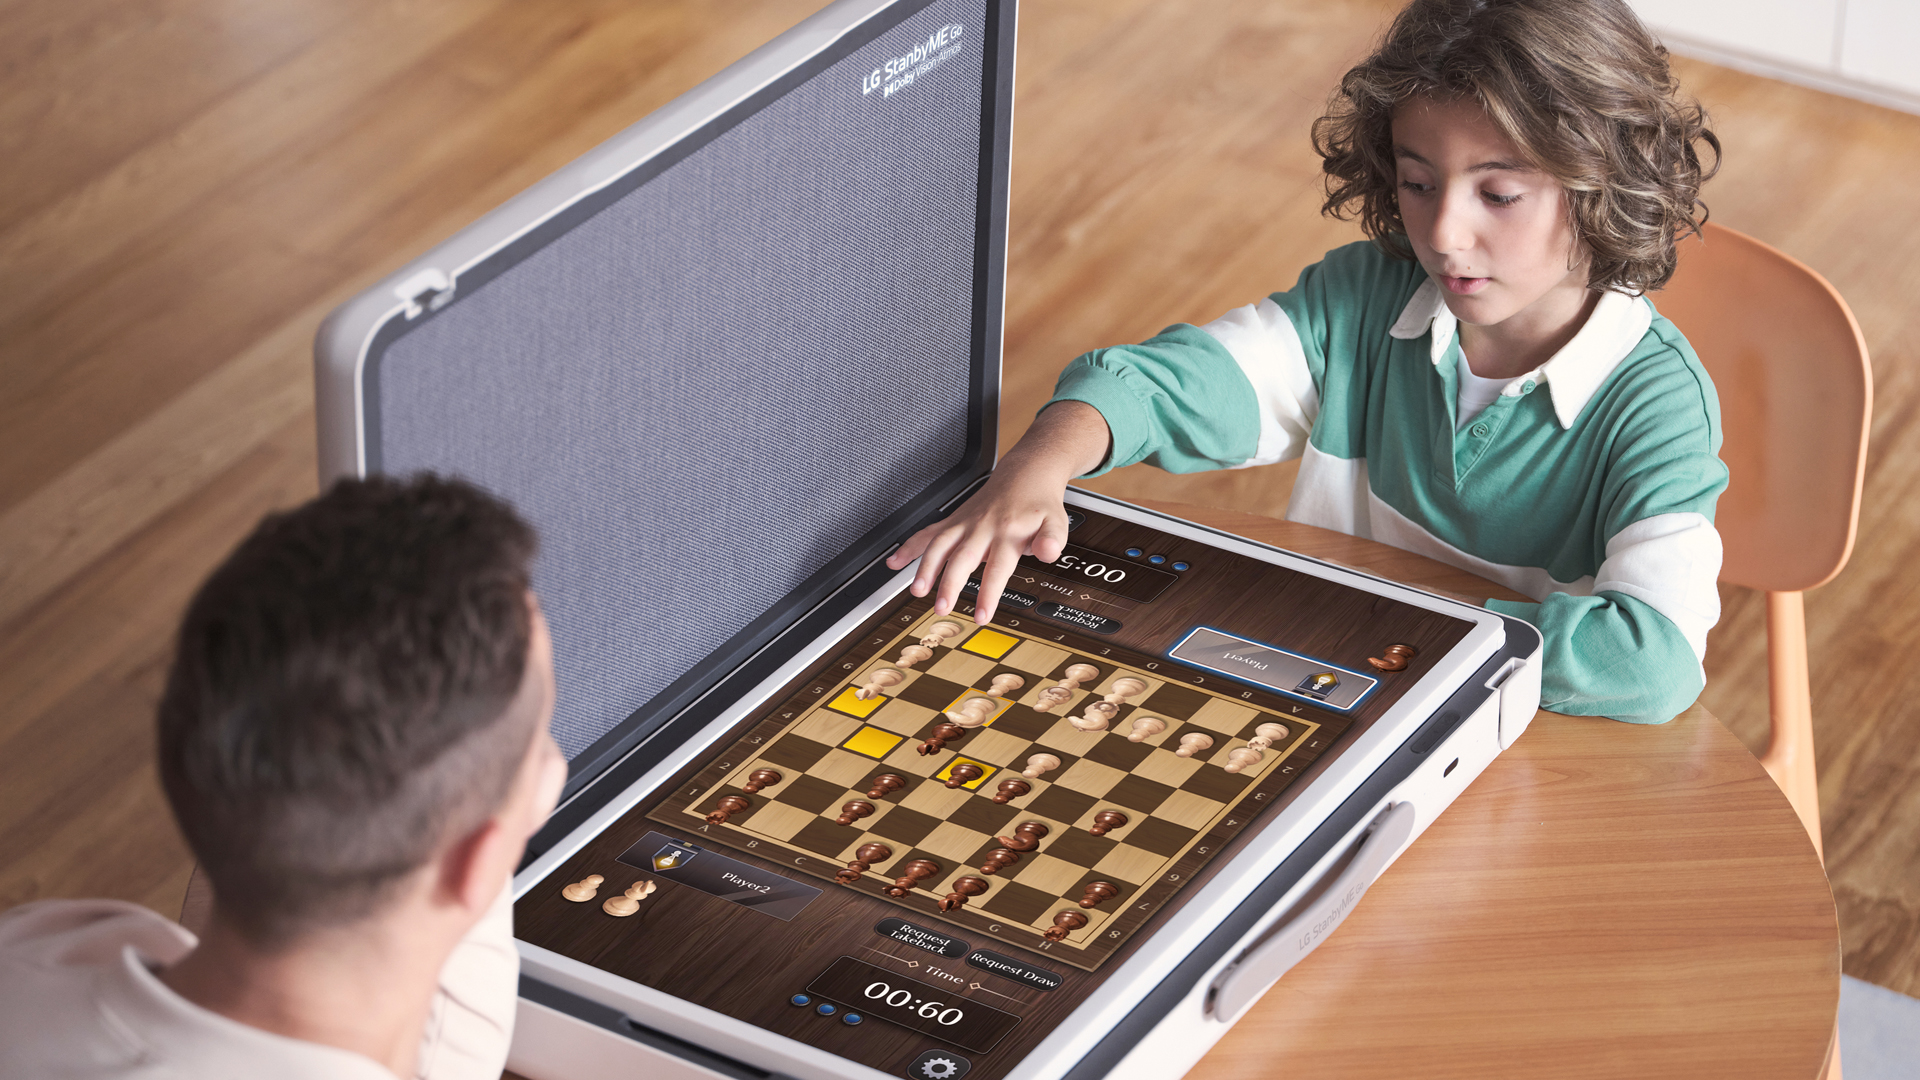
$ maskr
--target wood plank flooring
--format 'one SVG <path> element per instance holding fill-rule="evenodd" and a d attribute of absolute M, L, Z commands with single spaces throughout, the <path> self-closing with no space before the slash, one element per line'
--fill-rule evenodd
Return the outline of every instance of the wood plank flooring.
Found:
<path fill-rule="evenodd" d="M 329 0 L 287 0 L 261 9 L 203 0 L 19 0 L 0 8 L 0 908 L 45 896 L 117 896 L 176 912 L 190 864 L 153 779 L 149 724 L 174 620 L 194 584 L 263 511 L 307 498 L 315 487 L 309 340 L 325 311 L 416 253 L 812 12 L 819 0 Z M 1299 268 L 1358 232 L 1322 218 L 1307 128 L 1339 72 L 1361 55 L 1392 6 L 1375 0 L 1029 0 L 1021 19 L 1008 296 L 1005 436 L 1018 436 L 1067 358 L 1096 345 L 1145 337 L 1169 322 L 1203 320 L 1291 283 Z M 1706 194 L 1717 219 L 1783 248 L 1829 276 L 1854 306 L 1874 352 L 1878 399 L 1861 539 L 1849 571 L 1809 598 L 1823 817 L 1849 973 L 1911 994 L 1920 992 L 1920 683 L 1908 658 L 1920 600 L 1920 310 L 1920 205 L 1907 194 L 1920 170 L 1920 119 L 1694 62 L 1679 62 L 1684 82 L 1712 108 L 1730 156 Z M 1730 589 L 1709 659 L 1708 707 L 1755 746 L 1765 726 L 1763 614 L 1758 598 Z M 1116 494 L 1282 513 L 1293 470 L 1280 466 L 1191 478 L 1126 469 L 1093 485 Z"/>

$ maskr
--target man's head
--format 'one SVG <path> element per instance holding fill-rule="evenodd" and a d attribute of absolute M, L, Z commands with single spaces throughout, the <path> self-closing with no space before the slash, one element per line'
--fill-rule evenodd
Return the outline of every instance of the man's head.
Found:
<path fill-rule="evenodd" d="M 159 712 L 160 775 L 177 818 L 214 889 L 221 919 L 259 946 L 273 947 L 375 915 L 409 889 L 498 889 L 530 831 L 549 808 L 565 769 L 547 731 L 553 700 L 550 647 L 528 584 L 535 534 L 509 507 L 466 483 L 432 478 L 347 480 L 301 508 L 268 517 L 203 584 L 188 608 Z"/>

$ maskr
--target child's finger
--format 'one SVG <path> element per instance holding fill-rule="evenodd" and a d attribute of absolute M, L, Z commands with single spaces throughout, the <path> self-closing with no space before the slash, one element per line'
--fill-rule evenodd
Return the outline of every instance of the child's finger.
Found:
<path fill-rule="evenodd" d="M 923 597 L 929 594 L 951 549 L 964 535 L 964 531 L 949 526 L 943 528 L 932 537 L 922 554 L 920 567 L 910 588 L 911 595 Z"/>
<path fill-rule="evenodd" d="M 923 554 L 937 530 L 943 522 L 923 528 L 905 540 L 895 552 L 886 559 L 886 564 L 890 569 L 899 570 Z"/>
<path fill-rule="evenodd" d="M 1037 560 L 1049 563 L 1056 561 L 1063 552 L 1067 537 L 1067 522 L 1063 504 L 1058 508 L 1048 512 L 1040 528 L 1033 537 L 1028 549 Z"/>
<path fill-rule="evenodd" d="M 951 611 L 972 572 L 979 564 L 986 544 L 985 540 L 969 537 L 948 554 L 935 605 L 936 613 L 944 614 Z"/>
<path fill-rule="evenodd" d="M 1017 546 L 1002 539 L 991 546 L 981 572 L 981 581 L 976 603 L 975 622 L 980 625 L 988 623 L 997 609 L 998 602 L 1017 562 L 1019 555 Z"/>

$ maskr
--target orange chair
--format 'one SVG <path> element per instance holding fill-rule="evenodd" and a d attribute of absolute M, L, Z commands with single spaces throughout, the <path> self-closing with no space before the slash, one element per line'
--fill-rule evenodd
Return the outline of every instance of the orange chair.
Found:
<path fill-rule="evenodd" d="M 1771 735 L 1762 763 L 1793 805 L 1819 852 L 1822 848 L 1811 724 L 1810 689 L 1802 592 L 1831 580 L 1845 566 L 1855 539 L 1871 408 L 1871 371 L 1861 330 L 1843 299 L 1821 275 L 1776 249 L 1728 228 L 1709 223 L 1702 236 L 1681 242 L 1679 269 L 1654 302 L 1686 335 L 1713 379 L 1720 398 L 1729 486 L 1719 501 L 1715 520 L 1726 551 L 1720 580 L 1766 592 Z"/>

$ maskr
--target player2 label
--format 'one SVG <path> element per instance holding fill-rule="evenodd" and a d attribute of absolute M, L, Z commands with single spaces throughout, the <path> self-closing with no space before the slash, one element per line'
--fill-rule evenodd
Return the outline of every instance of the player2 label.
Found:
<path fill-rule="evenodd" d="M 821 894 L 822 890 L 656 832 L 649 832 L 619 856 L 618 861 L 784 921 L 790 920 Z"/>

